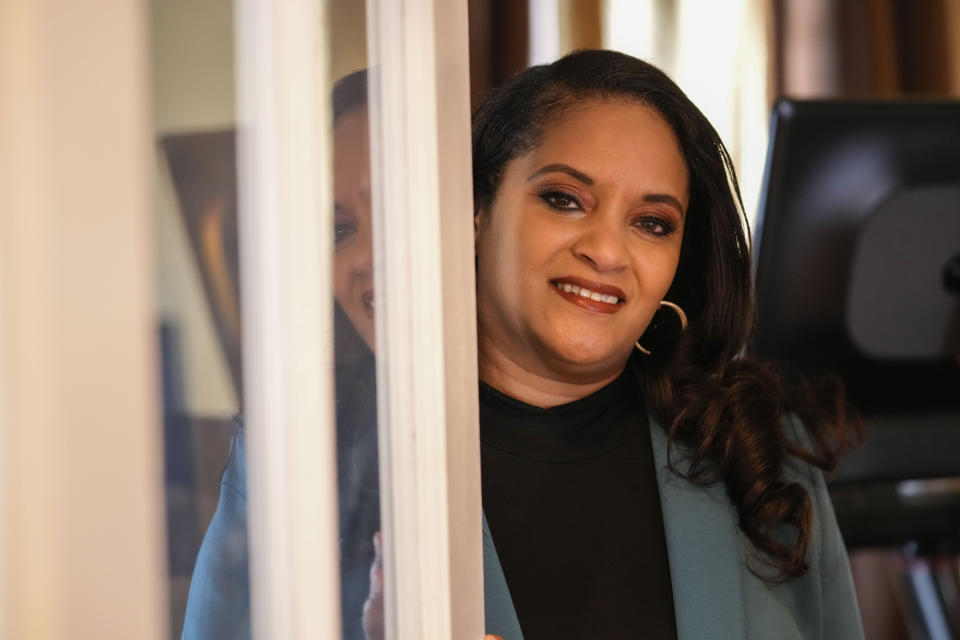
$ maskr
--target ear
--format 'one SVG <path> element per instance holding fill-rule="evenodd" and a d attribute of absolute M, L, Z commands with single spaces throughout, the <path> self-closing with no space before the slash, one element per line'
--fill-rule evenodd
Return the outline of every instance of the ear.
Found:
<path fill-rule="evenodd" d="M 476 209 L 474 215 L 473 221 L 474 231 L 474 242 L 475 256 L 480 235 L 486 226 L 488 221 L 486 211 L 482 209 Z"/>

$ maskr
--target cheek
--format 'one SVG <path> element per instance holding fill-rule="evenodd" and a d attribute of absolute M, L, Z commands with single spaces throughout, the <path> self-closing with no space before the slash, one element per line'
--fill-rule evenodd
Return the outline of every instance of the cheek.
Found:
<path fill-rule="evenodd" d="M 526 239 L 516 247 L 517 259 L 520 264 L 527 264 L 533 267 L 539 267 L 547 264 L 549 260 L 561 252 L 562 247 L 572 244 L 566 229 L 558 225 L 553 226 L 533 222 L 518 230 L 518 236 Z"/>
<path fill-rule="evenodd" d="M 635 267 L 641 286 L 641 295 L 656 297 L 658 302 L 666 293 L 672 284 L 679 262 L 680 246 L 678 242 L 676 245 L 657 247 L 657 251 L 645 251 L 638 260 Z"/>
<path fill-rule="evenodd" d="M 478 241 L 477 299 L 478 311 L 487 331 L 500 332 L 516 326 L 523 316 L 524 292 L 524 279 L 521 277 L 524 247 L 514 241 L 516 229 L 488 228 L 482 232 Z"/>
<path fill-rule="evenodd" d="M 509 274 L 513 272 L 516 264 L 514 261 L 517 249 L 510 240 L 514 233 L 510 230 L 504 230 L 500 224 L 495 226 L 487 224 L 481 231 L 477 241 L 478 276 L 481 280 L 478 286 L 490 290 L 502 287 Z"/>
<path fill-rule="evenodd" d="M 343 307 L 349 304 L 351 287 L 349 251 L 345 248 L 335 253 L 333 261 L 333 291 L 336 301 Z"/>
<path fill-rule="evenodd" d="M 506 193 L 488 217 L 480 220 L 476 240 L 476 247 L 478 263 L 478 304 L 489 303 L 494 297 L 498 306 L 507 306 L 518 309 L 524 307 L 544 283 L 543 276 L 562 242 L 563 228 L 549 225 L 519 196 L 513 197 Z"/>

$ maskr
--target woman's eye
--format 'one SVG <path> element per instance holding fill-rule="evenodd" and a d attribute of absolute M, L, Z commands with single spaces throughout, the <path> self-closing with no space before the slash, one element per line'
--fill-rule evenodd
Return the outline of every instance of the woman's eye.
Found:
<path fill-rule="evenodd" d="M 355 223 L 348 221 L 334 221 L 334 241 L 335 247 L 343 246 L 351 237 L 357 233 L 357 226 Z"/>
<path fill-rule="evenodd" d="M 576 198 L 566 193 L 558 191 L 548 191 L 539 195 L 540 199 L 553 209 L 560 211 L 577 211 L 583 208 Z"/>
<path fill-rule="evenodd" d="M 636 220 L 633 225 L 640 229 L 655 236 L 661 237 L 666 236 L 673 232 L 674 228 L 672 224 L 656 216 L 646 216 Z"/>

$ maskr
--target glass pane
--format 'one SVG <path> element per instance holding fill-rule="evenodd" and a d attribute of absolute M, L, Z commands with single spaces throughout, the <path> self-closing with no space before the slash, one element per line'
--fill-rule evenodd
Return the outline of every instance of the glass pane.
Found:
<path fill-rule="evenodd" d="M 157 248 L 158 330 L 161 342 L 172 636 L 189 638 L 246 637 L 251 633 L 246 468 L 247 439 L 244 434 L 237 203 L 233 9 L 230 2 L 196 3 L 153 1 L 153 64 L 155 131 L 157 139 Z M 364 604 L 371 596 L 370 570 L 375 558 L 374 537 L 380 527 L 378 478 L 376 369 L 374 357 L 373 272 L 364 3 L 340 1 L 328 3 L 329 37 L 330 85 L 323 87 L 325 105 L 318 105 L 317 118 L 332 125 L 333 193 L 321 193 L 332 209 L 332 276 L 338 496 L 343 638 L 362 640 Z M 382 632 L 382 604 L 374 589 L 366 620 L 372 638 Z"/>
<path fill-rule="evenodd" d="M 377 554 L 373 538 L 380 530 L 379 472 L 378 467 L 376 366 L 373 351 L 375 346 L 374 305 L 374 271 L 369 119 L 364 2 L 333 2 L 328 5 L 330 15 L 331 93 L 333 132 L 333 278 L 335 343 L 337 442 L 342 624 L 344 639 L 364 640 L 364 623 L 371 638 L 383 637 L 382 577 L 371 585 L 371 566 Z M 382 569 L 376 569 L 373 575 L 382 576 Z M 364 603 L 371 602 L 364 613 Z"/>
<path fill-rule="evenodd" d="M 171 637 L 182 636 L 189 593 L 196 627 L 186 629 L 186 637 L 226 637 L 249 628 L 245 495 L 243 479 L 242 372 L 235 163 L 235 125 L 233 5 L 227 0 L 200 3 L 151 0 L 152 84 L 156 162 L 155 195 L 155 248 L 156 327 L 160 349 L 163 408 Z"/>

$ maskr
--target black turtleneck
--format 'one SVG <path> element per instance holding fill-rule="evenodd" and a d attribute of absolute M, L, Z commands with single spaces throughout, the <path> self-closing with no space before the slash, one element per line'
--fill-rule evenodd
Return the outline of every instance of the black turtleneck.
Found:
<path fill-rule="evenodd" d="M 647 639 L 676 639 L 675 617 L 665 540 L 648 426 L 636 377 L 629 367 L 618 379 L 589 396 L 564 405 L 543 409 L 520 402 L 481 382 L 480 401 L 483 507 L 526 640 L 562 638 Z"/>

